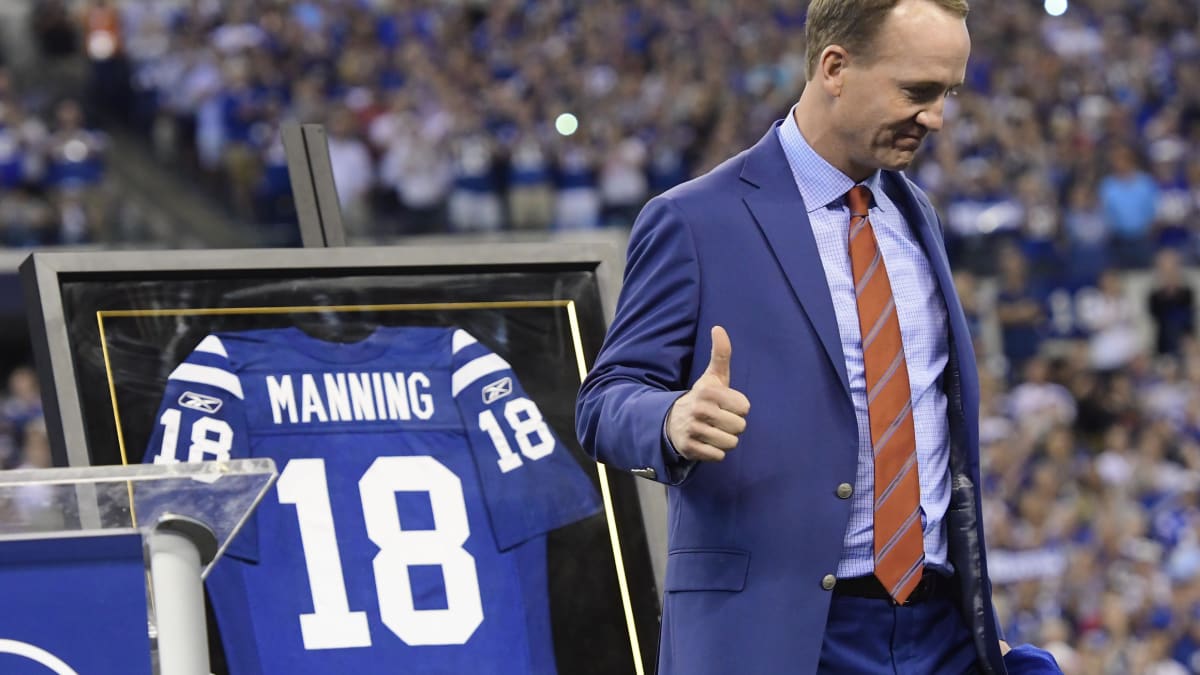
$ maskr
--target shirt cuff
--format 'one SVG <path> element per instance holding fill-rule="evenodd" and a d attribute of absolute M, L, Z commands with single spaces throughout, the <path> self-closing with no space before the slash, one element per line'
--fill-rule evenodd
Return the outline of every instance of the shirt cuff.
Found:
<path fill-rule="evenodd" d="M 667 432 L 667 426 L 673 405 L 668 409 L 667 413 L 664 417 L 661 434 L 664 460 L 667 464 L 676 466 L 687 463 L 690 461 L 679 453 L 675 448 Z"/>

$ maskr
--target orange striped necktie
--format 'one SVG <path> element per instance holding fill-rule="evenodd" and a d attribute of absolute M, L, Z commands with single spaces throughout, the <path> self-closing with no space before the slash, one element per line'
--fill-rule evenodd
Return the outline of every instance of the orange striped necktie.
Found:
<path fill-rule="evenodd" d="M 849 246 L 862 342 L 871 438 L 874 457 L 874 557 L 875 575 L 897 603 L 903 604 L 921 580 L 924 556 L 916 446 L 910 387 L 898 318 L 888 274 L 868 215 L 871 193 L 867 187 L 858 184 L 846 194 L 850 211 Z"/>

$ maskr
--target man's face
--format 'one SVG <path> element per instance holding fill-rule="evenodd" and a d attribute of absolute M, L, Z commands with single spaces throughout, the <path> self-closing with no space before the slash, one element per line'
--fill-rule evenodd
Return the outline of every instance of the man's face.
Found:
<path fill-rule="evenodd" d="M 965 22 L 926 0 L 902 0 L 888 16 L 866 54 L 851 54 L 843 74 L 842 87 L 835 104 L 833 124 L 847 163 L 853 172 L 867 175 L 877 169 L 902 170 L 911 163 L 925 136 L 941 129 L 945 100 L 963 81 L 970 48 L 970 41 Z"/>

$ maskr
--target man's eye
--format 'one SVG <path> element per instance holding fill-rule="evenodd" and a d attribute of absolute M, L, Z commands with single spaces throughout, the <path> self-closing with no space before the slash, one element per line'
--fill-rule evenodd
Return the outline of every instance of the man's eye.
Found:
<path fill-rule="evenodd" d="M 944 89 L 941 87 L 911 87 L 905 89 L 906 94 L 913 102 L 925 102 L 932 101 L 939 97 L 946 97 L 956 94 L 956 90 Z"/>

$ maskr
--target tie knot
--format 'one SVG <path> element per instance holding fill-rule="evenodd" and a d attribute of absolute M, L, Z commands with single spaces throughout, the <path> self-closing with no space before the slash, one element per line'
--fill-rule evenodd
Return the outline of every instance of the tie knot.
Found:
<path fill-rule="evenodd" d="M 852 215 L 862 215 L 864 216 L 868 214 L 871 195 L 869 188 L 862 185 L 855 185 L 847 194 L 847 202 Z"/>

